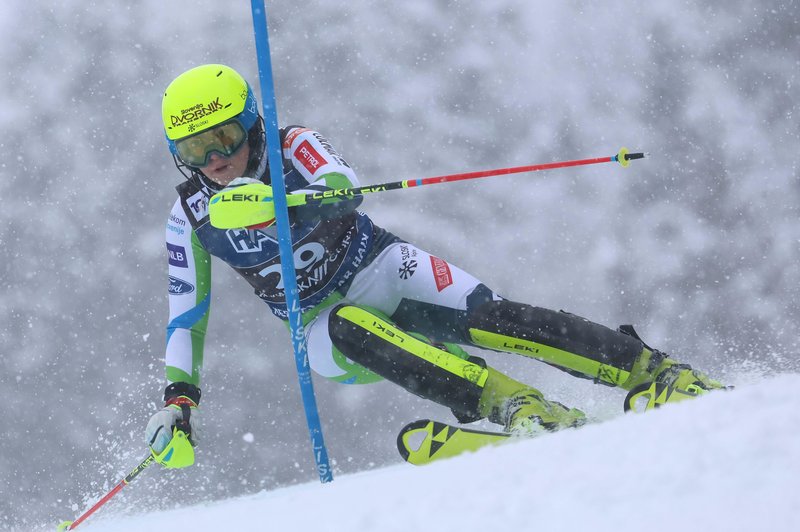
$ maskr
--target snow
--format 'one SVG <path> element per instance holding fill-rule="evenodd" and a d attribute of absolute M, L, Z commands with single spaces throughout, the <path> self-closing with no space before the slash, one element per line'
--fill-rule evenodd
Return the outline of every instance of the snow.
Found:
<path fill-rule="evenodd" d="M 609 421 L 479 451 L 423 467 L 401 464 L 336 478 L 332 484 L 309 483 L 201 506 L 188 505 L 174 510 L 123 517 L 114 516 L 113 501 L 77 529 L 89 532 L 137 532 L 175 527 L 194 532 L 230 530 L 330 531 L 509 530 L 620 532 L 625 530 L 674 531 L 682 529 L 740 531 L 791 531 L 800 528 L 797 506 L 800 501 L 800 374 L 786 374 L 644 414 L 621 416 Z M 180 503 L 180 487 L 170 494 Z"/>

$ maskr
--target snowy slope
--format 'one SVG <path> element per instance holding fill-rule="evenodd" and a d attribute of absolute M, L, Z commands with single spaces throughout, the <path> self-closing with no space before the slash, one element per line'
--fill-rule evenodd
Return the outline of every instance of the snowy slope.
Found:
<path fill-rule="evenodd" d="M 599 424 L 494 448 L 422 468 L 403 464 L 359 474 L 339 477 L 329 486 L 315 482 L 212 504 L 131 517 L 114 516 L 113 502 L 77 529 L 89 532 L 136 532 L 179 528 L 195 532 L 233 530 L 320 531 L 510 530 L 619 532 L 624 530 L 675 531 L 679 529 L 741 531 L 788 531 L 800 529 L 800 375 L 784 375 L 698 400 L 679 404 L 644 415 L 625 416 Z"/>

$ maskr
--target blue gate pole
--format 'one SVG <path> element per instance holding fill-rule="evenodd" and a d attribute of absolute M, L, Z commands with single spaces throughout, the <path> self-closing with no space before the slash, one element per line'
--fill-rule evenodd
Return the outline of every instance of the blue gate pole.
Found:
<path fill-rule="evenodd" d="M 331 482 L 333 478 L 324 441 L 311 375 L 296 278 L 283 170 L 269 42 L 266 10 L 264 0 L 251 0 L 251 4 L 266 134 L 269 169 L 273 192 L 283 281 L 292 341 L 303 403 L 317 469 L 321 483 Z"/>

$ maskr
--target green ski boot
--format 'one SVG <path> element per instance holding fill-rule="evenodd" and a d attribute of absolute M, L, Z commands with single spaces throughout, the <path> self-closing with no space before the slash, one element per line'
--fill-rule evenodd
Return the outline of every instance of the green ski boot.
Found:
<path fill-rule="evenodd" d="M 489 373 L 480 402 L 481 413 L 488 417 L 489 421 L 503 425 L 505 431 L 513 435 L 524 436 L 535 436 L 544 432 L 550 432 L 562 429 L 581 426 L 586 422 L 586 417 L 580 410 L 567 408 L 561 403 L 546 400 L 541 392 L 534 388 L 517 381 L 487 366 Z"/>
<path fill-rule="evenodd" d="M 659 407 L 664 404 L 678 402 L 705 394 L 713 390 L 724 390 L 730 388 L 685 364 L 670 358 L 664 353 L 652 348 L 642 341 L 631 325 L 619 326 L 618 332 L 632 336 L 642 342 L 644 349 L 633 364 L 629 378 L 621 387 L 629 392 L 624 400 L 624 410 L 640 412 Z"/>
<path fill-rule="evenodd" d="M 506 416 L 505 431 L 513 435 L 522 436 L 536 436 L 546 431 L 553 432 L 561 429 L 578 427 L 586 423 L 586 415 L 575 407 L 570 409 L 558 402 L 545 400 L 540 391 L 530 388 L 517 393 L 508 400 L 506 406 Z"/>
<path fill-rule="evenodd" d="M 659 407 L 664 404 L 678 402 L 705 394 L 713 390 L 730 389 L 687 364 L 680 363 L 670 358 L 665 354 L 644 344 L 645 348 L 634 364 L 630 378 L 621 386 L 629 392 L 625 399 L 624 411 L 644 411 Z M 638 338 L 632 328 L 627 329 L 620 328 L 620 331 Z"/>

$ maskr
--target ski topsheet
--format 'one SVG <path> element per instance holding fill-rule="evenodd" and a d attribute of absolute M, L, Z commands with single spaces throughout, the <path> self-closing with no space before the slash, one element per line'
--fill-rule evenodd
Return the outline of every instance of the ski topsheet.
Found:
<path fill-rule="evenodd" d="M 430 420 L 422 418 L 407 425 L 398 433 L 397 442 L 398 450 L 405 461 L 415 465 L 423 465 L 434 461 L 459 455 L 465 452 L 474 451 L 486 446 L 500 444 L 514 440 L 511 434 L 500 432 L 482 431 Z M 624 404 L 624 410 L 639 413 L 651 410 L 668 403 L 673 403 L 703 395 L 709 391 L 699 389 L 692 391 L 682 390 L 660 383 L 648 382 L 634 388 L 629 392 Z M 727 390 L 733 387 L 721 388 Z"/>
<path fill-rule="evenodd" d="M 423 465 L 438 460 L 455 456 L 465 452 L 474 451 L 486 446 L 500 444 L 511 440 L 510 435 L 505 433 L 475 430 L 426 419 L 411 422 L 400 431 L 397 440 L 398 451 L 406 462 L 416 465 Z"/>

